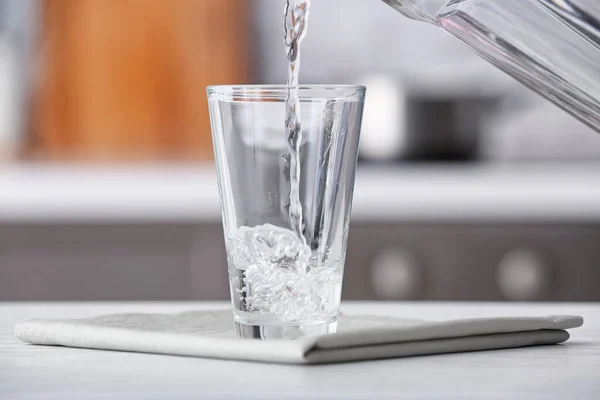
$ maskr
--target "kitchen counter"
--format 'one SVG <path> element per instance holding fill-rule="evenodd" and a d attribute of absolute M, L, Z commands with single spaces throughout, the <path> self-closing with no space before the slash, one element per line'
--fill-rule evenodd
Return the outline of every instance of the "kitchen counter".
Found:
<path fill-rule="evenodd" d="M 460 222 L 528 222 L 591 223 L 600 222 L 600 169 L 593 164 L 481 164 L 405 164 L 383 168 L 360 166 L 357 173 L 352 217 L 354 221 L 383 222 L 431 221 Z M 162 222 L 166 221 L 205 222 L 220 222 L 220 215 L 216 175 L 213 165 L 185 165 L 94 167 L 58 165 L 18 164 L 0 167 L 0 222 L 109 222 Z"/>
<path fill-rule="evenodd" d="M 357 363 L 303 367 L 129 353 L 25 345 L 15 339 L 13 332 L 15 321 L 36 317 L 76 318 L 106 313 L 138 311 L 155 312 L 172 312 L 195 308 L 226 307 L 226 303 L 0 303 L 0 398 L 54 399 L 107 398 L 181 399 L 186 398 L 252 399 L 309 398 L 338 399 L 455 398 L 481 398 L 520 399 L 547 398 L 600 399 L 600 305 L 557 303 L 534 304 L 516 303 L 345 303 L 341 310 L 347 313 L 372 313 L 431 319 L 442 319 L 484 316 L 519 315 L 580 314 L 586 319 L 583 327 L 571 331 L 572 338 L 563 345 L 386 360 Z"/>

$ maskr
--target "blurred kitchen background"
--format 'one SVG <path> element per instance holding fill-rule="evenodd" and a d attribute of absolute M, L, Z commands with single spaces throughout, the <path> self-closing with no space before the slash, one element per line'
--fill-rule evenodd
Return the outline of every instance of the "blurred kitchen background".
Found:
<path fill-rule="evenodd" d="M 285 83 L 286 65 L 281 29 L 284 0 L 0 0 L 0 300 L 187 300 L 228 299 L 227 272 L 205 91 L 206 84 Z M 470 300 L 599 301 L 600 293 L 600 135 L 494 69 L 439 29 L 406 19 L 379 0 L 314 0 L 306 38 L 302 50 L 301 83 L 363 83 L 368 89 L 343 292 L 346 300 Z"/>

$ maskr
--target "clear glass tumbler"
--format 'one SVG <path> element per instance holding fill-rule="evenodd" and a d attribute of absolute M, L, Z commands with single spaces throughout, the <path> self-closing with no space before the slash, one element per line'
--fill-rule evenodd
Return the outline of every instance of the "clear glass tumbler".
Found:
<path fill-rule="evenodd" d="M 302 219 L 301 234 L 294 229 L 290 219 L 290 150 L 285 125 L 287 86 L 212 86 L 207 88 L 228 263 L 229 281 L 235 321 L 238 334 L 243 337 L 266 338 L 289 338 L 335 332 L 337 322 L 358 149 L 359 136 L 365 92 L 362 86 L 302 86 L 298 88 L 302 134 L 298 158 L 300 167 L 299 192 Z"/>

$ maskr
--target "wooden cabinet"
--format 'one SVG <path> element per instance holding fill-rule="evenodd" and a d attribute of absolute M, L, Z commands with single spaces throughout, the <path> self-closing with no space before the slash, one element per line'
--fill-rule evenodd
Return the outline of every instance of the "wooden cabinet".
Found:
<path fill-rule="evenodd" d="M 211 84 L 243 84 L 248 78 L 247 46 L 248 0 L 179 0 L 175 1 L 153 0 L 46 0 L 44 4 L 39 56 L 40 74 L 36 92 L 31 149 L 35 155 L 52 159 L 116 159 L 133 160 L 182 158 L 204 159 L 213 157 L 205 87 Z"/>

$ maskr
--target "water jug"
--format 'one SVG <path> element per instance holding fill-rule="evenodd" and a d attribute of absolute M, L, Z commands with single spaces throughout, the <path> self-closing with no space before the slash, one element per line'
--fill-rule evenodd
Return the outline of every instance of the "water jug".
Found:
<path fill-rule="evenodd" d="M 434 24 L 445 30 L 468 46 L 482 57 L 510 75 L 572 114 L 596 130 L 600 132 L 600 0 L 384 0 L 383 1 L 410 18 Z"/>

